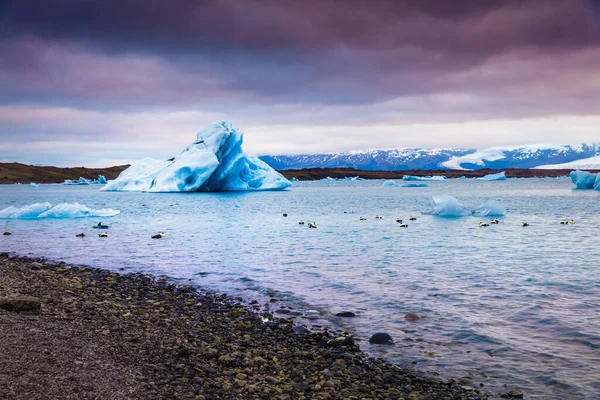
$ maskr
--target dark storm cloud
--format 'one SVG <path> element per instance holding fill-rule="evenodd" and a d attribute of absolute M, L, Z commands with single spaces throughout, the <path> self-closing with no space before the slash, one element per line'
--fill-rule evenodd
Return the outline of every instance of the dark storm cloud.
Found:
<path fill-rule="evenodd" d="M 403 0 L 309 0 L 293 2 L 270 0 L 186 0 L 170 2 L 159 0 L 50 1 L 16 0 L 0 2 L 0 52 L 0 80 L 4 76 L 2 102 L 37 100 L 78 103 L 159 105 L 205 104 L 230 92 L 270 100 L 300 101 L 323 104 L 340 103 L 371 103 L 409 95 L 434 93 L 457 89 L 451 75 L 475 68 L 491 58 L 513 52 L 562 55 L 600 45 L 600 25 L 594 2 L 583 0 L 465 0 L 461 1 Z M 132 78 L 124 69 L 132 69 L 132 55 L 145 58 Z M 80 53 L 69 67 L 60 62 L 61 55 L 69 56 Z M 105 68 L 100 74 L 90 70 L 97 56 Z M 475 89 L 489 82 L 472 81 L 465 89 Z M 61 85 L 72 78 L 76 85 Z M 157 60 L 151 67 L 148 60 Z"/>

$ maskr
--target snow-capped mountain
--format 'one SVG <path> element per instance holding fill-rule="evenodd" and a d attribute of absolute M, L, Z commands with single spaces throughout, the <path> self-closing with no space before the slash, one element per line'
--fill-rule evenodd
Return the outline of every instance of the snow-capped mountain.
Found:
<path fill-rule="evenodd" d="M 498 147 L 485 149 L 454 149 L 450 148 L 430 149 L 415 148 L 409 149 L 373 150 L 350 152 L 315 154 L 265 156 L 259 157 L 272 167 L 278 170 L 312 168 L 352 168 L 364 170 L 374 170 L 445 169 L 462 170 L 520 168 L 526 169 L 535 168 L 561 169 L 564 164 L 566 170 L 578 164 L 577 161 L 582 160 L 588 169 L 600 169 L 600 144 L 580 144 L 578 145 L 560 145 L 556 146 L 536 145 L 518 146 L 502 148 Z"/>

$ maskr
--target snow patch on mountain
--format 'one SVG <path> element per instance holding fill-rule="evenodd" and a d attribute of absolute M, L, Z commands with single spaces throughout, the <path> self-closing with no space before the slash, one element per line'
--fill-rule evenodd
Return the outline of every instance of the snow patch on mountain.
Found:
<path fill-rule="evenodd" d="M 600 155 L 597 156 L 591 157 L 560 164 L 555 164 L 543 165 L 535 167 L 534 169 L 589 169 L 600 170 Z"/>

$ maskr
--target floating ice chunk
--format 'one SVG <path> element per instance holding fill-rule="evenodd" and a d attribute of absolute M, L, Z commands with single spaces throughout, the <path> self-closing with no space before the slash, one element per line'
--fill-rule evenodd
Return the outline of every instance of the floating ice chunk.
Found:
<path fill-rule="evenodd" d="M 106 180 L 105 176 L 101 175 L 99 175 L 97 181 L 100 184 L 107 184 L 107 180 Z"/>
<path fill-rule="evenodd" d="M 438 195 L 432 197 L 433 206 L 433 210 L 424 214 L 453 218 L 473 215 L 478 216 L 504 216 L 506 212 L 505 208 L 498 202 L 496 200 L 490 199 L 485 202 L 476 209 L 472 211 L 463 206 L 456 198 L 448 195 Z"/>
<path fill-rule="evenodd" d="M 382 187 L 399 187 L 399 185 L 396 181 L 392 180 L 387 180 L 383 182 Z"/>
<path fill-rule="evenodd" d="M 31 187 L 37 187 L 40 185 L 34 182 L 30 182 L 29 185 Z"/>
<path fill-rule="evenodd" d="M 409 183 L 407 184 L 402 184 L 401 187 L 406 188 L 414 188 L 422 187 L 426 187 L 430 186 L 426 183 Z"/>
<path fill-rule="evenodd" d="M 196 141 L 190 145 L 178 156 L 173 159 L 165 161 L 146 159 L 133 165 L 121 173 L 117 179 L 108 183 L 102 190 L 115 191 L 183 192 L 212 191 L 280 190 L 288 187 L 292 184 L 280 174 L 258 158 L 245 155 L 242 150 L 243 134 L 226 121 L 210 125 L 198 133 Z"/>
<path fill-rule="evenodd" d="M 600 190 L 600 173 L 595 174 L 587 171 L 581 171 L 577 170 L 570 173 L 571 180 L 575 184 L 577 189 L 591 189 Z"/>
<path fill-rule="evenodd" d="M 482 177 L 478 177 L 477 180 L 484 181 L 494 181 L 505 180 L 507 179 L 504 171 L 502 171 L 502 172 L 494 174 L 489 174 Z"/>
<path fill-rule="evenodd" d="M 88 185 L 92 183 L 93 182 L 89 180 L 82 177 L 80 177 L 79 180 L 65 180 L 63 184 L 66 185 Z"/>
<path fill-rule="evenodd" d="M 448 178 L 445 176 L 427 176 L 423 177 L 417 176 L 408 175 L 404 175 L 403 178 L 404 181 L 440 181 L 445 180 Z"/>
<path fill-rule="evenodd" d="M 37 203 L 27 206 L 21 207 L 21 208 L 12 206 L 4 209 L 0 211 L 0 219 L 34 219 L 51 208 L 51 203 L 46 202 L 44 203 Z"/>
<path fill-rule="evenodd" d="M 358 176 L 353 176 L 355 177 L 344 177 L 343 180 L 348 181 L 361 181 L 365 179 Z"/>
<path fill-rule="evenodd" d="M 111 217 L 119 214 L 120 210 L 108 209 L 92 209 L 84 205 L 77 203 L 62 203 L 52 207 L 51 203 L 37 203 L 19 208 L 12 206 L 0 211 L 0 219 L 28 219 L 51 218 L 71 218 L 94 217 Z"/>
<path fill-rule="evenodd" d="M 434 215 L 442 217 L 454 218 L 472 215 L 472 211 L 466 208 L 455 198 L 451 196 L 447 195 L 435 195 L 437 196 L 432 196 L 433 210 L 429 212 L 425 213 L 426 214 Z"/>
<path fill-rule="evenodd" d="M 478 216 L 503 216 L 507 213 L 505 209 L 498 201 L 491 199 L 489 199 L 486 201 L 476 209 L 473 211 L 473 215 Z"/>

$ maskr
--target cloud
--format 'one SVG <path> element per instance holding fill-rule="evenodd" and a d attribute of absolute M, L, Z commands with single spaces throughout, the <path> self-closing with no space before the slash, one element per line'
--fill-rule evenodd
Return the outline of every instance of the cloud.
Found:
<path fill-rule="evenodd" d="M 104 148 L 121 141 L 126 149 L 174 149 L 163 137 L 174 134 L 178 145 L 206 123 L 225 118 L 256 136 L 256 152 L 288 152 L 326 150 L 418 145 L 401 132 L 418 132 L 423 147 L 439 143 L 473 146 L 487 139 L 491 142 L 523 140 L 524 132 L 539 137 L 525 121 L 540 121 L 540 132 L 552 118 L 563 118 L 590 129 L 586 121 L 600 110 L 600 9 L 596 0 L 465 0 L 458 2 L 427 0 L 308 0 L 296 3 L 271 0 L 184 0 L 168 3 L 158 0 L 52 1 L 23 0 L 0 3 L 0 136 L 5 143 L 55 144 L 54 159 L 69 146 L 60 143 L 94 143 L 86 157 L 114 159 Z M 585 140 L 589 133 L 575 132 L 564 123 L 561 131 L 547 129 L 550 141 Z M 493 138 L 474 129 L 455 129 L 469 124 L 494 133 Z M 512 129 L 498 129 L 510 120 Z M 122 157 L 137 157 L 134 150 Z M 154 142 L 144 142 L 144 136 L 153 138 Z"/>

